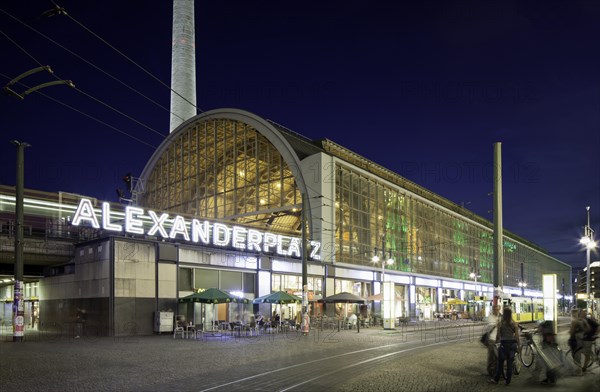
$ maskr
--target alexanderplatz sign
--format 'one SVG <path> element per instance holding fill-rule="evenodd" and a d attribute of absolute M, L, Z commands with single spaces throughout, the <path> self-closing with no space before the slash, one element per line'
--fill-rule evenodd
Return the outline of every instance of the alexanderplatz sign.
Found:
<path fill-rule="evenodd" d="M 192 243 L 227 248 L 232 248 L 242 251 L 272 253 L 282 256 L 301 258 L 303 247 L 301 238 L 282 235 L 244 227 L 205 220 L 191 219 L 178 215 L 171 218 L 168 213 L 163 213 L 159 216 L 155 211 L 133 206 L 126 206 L 124 215 L 111 211 L 110 203 L 103 201 L 99 217 L 94 207 L 91 200 L 83 198 L 79 202 L 71 223 L 75 226 L 88 224 L 97 229 L 115 232 L 124 232 L 130 234 L 156 236 L 165 239 L 177 239 Z M 309 259 L 320 260 L 320 242 L 310 240 Z M 151 227 L 147 229 L 148 224 L 149 220 Z"/>

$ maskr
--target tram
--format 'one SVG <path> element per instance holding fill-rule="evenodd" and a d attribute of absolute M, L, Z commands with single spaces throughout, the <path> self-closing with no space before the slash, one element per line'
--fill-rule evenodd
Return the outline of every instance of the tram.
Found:
<path fill-rule="evenodd" d="M 518 296 L 518 297 L 503 298 L 503 305 L 512 307 L 513 314 L 513 320 L 520 323 L 527 322 L 533 322 L 544 319 L 544 314 L 543 299 L 534 297 L 522 297 Z"/>

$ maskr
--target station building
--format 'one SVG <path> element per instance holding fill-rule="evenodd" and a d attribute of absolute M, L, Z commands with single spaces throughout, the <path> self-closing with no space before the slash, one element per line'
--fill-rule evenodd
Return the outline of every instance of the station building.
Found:
<path fill-rule="evenodd" d="M 155 330 L 155 313 L 166 310 L 185 315 L 197 325 L 209 317 L 230 320 L 258 311 L 270 316 L 271 307 L 231 304 L 212 307 L 179 303 L 179 299 L 202 288 L 217 287 L 250 299 L 280 290 L 296 294 L 302 293 L 302 256 L 307 258 L 310 317 L 343 314 L 342 305 L 324 305 L 317 300 L 336 293 L 349 292 L 367 299 L 382 292 L 382 280 L 395 282 L 395 316 L 426 321 L 454 309 L 462 317 L 485 317 L 493 296 L 493 223 L 328 139 L 311 140 L 276 123 L 240 109 L 216 109 L 196 116 L 179 125 L 160 145 L 133 184 L 130 203 L 107 203 L 90 197 L 62 193 L 45 195 L 29 190 L 25 200 L 26 222 L 32 222 L 25 249 L 25 265 L 43 264 L 43 277 L 31 276 L 25 290 L 30 320 L 35 310 L 39 328 L 62 329 L 72 321 L 77 308 L 86 309 L 89 332 L 105 335 L 149 334 Z M 560 298 L 571 298 L 571 267 L 528 240 L 504 230 L 503 294 L 536 298 L 542 296 L 542 273 L 556 273 Z M 14 218 L 14 188 L 0 188 L 0 239 L 4 250 L 0 254 L 4 272 L 11 259 L 11 223 Z M 376 299 L 350 310 L 377 318 L 381 316 L 381 301 Z M 3 320 L 7 320 L 12 294 L 9 280 L 0 289 L 0 299 L 5 303 Z M 294 305 L 276 309 L 285 318 L 293 318 L 299 309 Z M 467 304 L 450 307 L 453 299 Z"/>

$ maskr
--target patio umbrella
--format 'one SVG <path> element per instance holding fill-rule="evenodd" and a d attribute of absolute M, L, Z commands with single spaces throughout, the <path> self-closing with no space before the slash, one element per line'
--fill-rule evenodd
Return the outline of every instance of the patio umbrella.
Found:
<path fill-rule="evenodd" d="M 283 291 L 277 291 L 264 296 L 259 297 L 253 300 L 254 304 L 268 303 L 269 304 L 276 304 L 280 305 L 279 308 L 280 314 L 282 310 L 281 307 L 282 304 L 300 303 L 302 302 L 301 298 Z"/>
<path fill-rule="evenodd" d="M 319 302 L 329 303 L 360 304 L 365 304 L 365 299 L 363 298 L 348 292 L 343 292 L 322 298 Z M 346 306 L 345 311 L 345 316 L 347 319 L 347 313 L 348 311 Z"/>
<path fill-rule="evenodd" d="M 180 298 L 179 301 L 181 303 L 193 303 L 195 302 L 205 304 L 213 304 L 213 323 L 214 321 L 214 304 L 231 303 L 247 303 L 250 301 L 247 299 L 234 296 L 224 291 L 217 288 L 209 288 L 203 291 L 194 293 L 190 295 Z"/>
<path fill-rule="evenodd" d="M 330 303 L 353 303 L 364 304 L 366 299 L 363 298 L 348 292 L 344 292 L 336 294 L 321 299 L 319 302 Z"/>
<path fill-rule="evenodd" d="M 284 304 L 297 303 L 301 303 L 302 299 L 294 295 L 289 294 L 283 291 L 279 291 L 254 299 L 253 302 L 255 304 L 265 303 L 276 304 Z"/>
<path fill-rule="evenodd" d="M 224 291 L 217 288 L 210 288 L 203 291 L 195 293 L 179 299 L 179 302 L 184 303 L 194 302 L 215 304 L 226 303 L 249 303 L 248 299 L 244 298 L 240 298 L 232 295 Z"/>

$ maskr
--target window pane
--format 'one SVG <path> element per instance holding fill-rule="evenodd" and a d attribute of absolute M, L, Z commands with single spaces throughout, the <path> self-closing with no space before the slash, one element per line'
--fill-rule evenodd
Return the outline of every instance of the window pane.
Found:
<path fill-rule="evenodd" d="M 195 272 L 195 283 L 194 288 L 218 288 L 218 270 L 198 269 Z"/>

